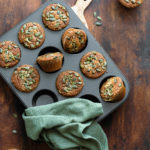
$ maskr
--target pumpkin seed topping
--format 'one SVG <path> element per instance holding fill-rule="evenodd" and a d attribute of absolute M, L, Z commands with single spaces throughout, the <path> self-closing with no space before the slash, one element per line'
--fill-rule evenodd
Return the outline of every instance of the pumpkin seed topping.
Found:
<path fill-rule="evenodd" d="M 32 85 L 36 82 L 35 79 L 36 75 L 37 74 L 33 73 L 33 68 L 26 66 L 28 67 L 22 67 L 20 71 L 18 73 L 19 78 L 22 80 L 23 80 L 24 87 L 29 90 L 33 89 L 32 88 Z"/>
<path fill-rule="evenodd" d="M 118 86 L 121 87 L 122 85 L 120 82 Z"/>
<path fill-rule="evenodd" d="M 64 7 L 59 4 L 55 6 L 51 6 L 50 11 L 49 11 L 44 14 L 44 19 L 47 21 L 55 22 L 54 23 L 55 28 L 59 28 L 59 26 L 63 23 L 61 22 L 66 23 L 67 21 L 69 16 L 68 12 L 65 12 L 64 14 L 64 10 L 66 10 L 65 7 Z"/>
<path fill-rule="evenodd" d="M 96 17 L 97 15 L 96 11 L 95 13 L 94 11 L 93 16 Z"/>
<path fill-rule="evenodd" d="M 94 24 L 97 26 L 102 26 L 102 22 L 98 22 L 98 21 Z"/>
<path fill-rule="evenodd" d="M 2 47 L 1 49 L 0 47 L 0 53 L 4 52 L 3 51 Z"/>
<path fill-rule="evenodd" d="M 36 32 L 35 35 L 37 37 L 41 35 L 41 33 L 40 32 Z"/>
<path fill-rule="evenodd" d="M 82 84 L 81 80 L 82 82 L 81 78 L 78 73 L 77 73 L 70 71 L 70 73 L 69 71 L 67 75 L 64 75 L 64 77 L 62 79 L 63 86 L 62 84 L 64 92 L 68 92 L 73 90 L 74 89 L 78 89 L 78 86 L 76 86 Z"/>
<path fill-rule="evenodd" d="M 114 82 L 115 83 L 117 83 L 117 79 L 115 77 Z"/>

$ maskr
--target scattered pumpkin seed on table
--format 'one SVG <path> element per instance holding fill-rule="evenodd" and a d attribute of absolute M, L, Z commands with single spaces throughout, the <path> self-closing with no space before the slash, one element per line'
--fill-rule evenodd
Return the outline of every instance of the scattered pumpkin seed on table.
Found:
<path fill-rule="evenodd" d="M 102 26 L 102 19 L 99 15 L 98 17 L 96 12 L 94 12 L 93 15 L 97 20 L 96 19 L 95 25 L 98 26 Z"/>

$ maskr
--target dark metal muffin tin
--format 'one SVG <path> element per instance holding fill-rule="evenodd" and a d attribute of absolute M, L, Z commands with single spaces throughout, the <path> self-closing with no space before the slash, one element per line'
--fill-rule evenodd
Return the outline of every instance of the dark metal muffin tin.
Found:
<path fill-rule="evenodd" d="M 47 2 L 40 7 L 37 11 L 32 14 L 11 30 L 0 37 L 0 41 L 7 41 L 5 40 L 13 41 L 20 46 L 22 56 L 20 61 L 17 65 L 12 68 L 7 69 L 3 68 L 0 68 L 0 73 L 6 82 L 24 105 L 25 107 L 29 107 L 33 106 L 46 104 L 62 100 L 67 98 L 59 94 L 57 90 L 55 85 L 56 79 L 60 72 L 67 70 L 73 70 L 79 72 L 82 76 L 84 80 L 84 85 L 83 89 L 80 94 L 75 97 L 80 97 L 89 99 L 93 101 L 102 103 L 104 111 L 104 114 L 97 119 L 97 121 L 100 121 L 108 115 L 123 103 L 127 99 L 129 92 L 129 86 L 127 80 L 112 60 L 95 39 L 88 30 L 81 22 L 73 11 L 67 4 L 62 1 L 58 0 L 53 0 Z M 15 68 L 24 64 L 28 64 L 32 65 L 38 69 L 40 76 L 40 81 L 39 85 L 33 92 L 29 93 L 23 93 L 19 91 L 12 85 L 11 80 L 11 76 Z M 42 21 L 41 15 L 45 7 L 52 3 L 59 3 L 66 7 L 69 13 L 70 17 L 70 22 L 68 26 L 60 31 L 52 31 L 45 27 Z M 90 79 L 84 76 L 81 71 L 79 65 L 81 57 L 88 52 L 93 50 L 99 52 L 106 58 L 107 62 L 107 72 L 99 78 L 95 79 Z M 34 50 L 30 50 L 24 47 L 19 43 L 18 38 L 18 33 L 20 28 L 23 24 L 29 22 L 36 22 L 40 24 L 45 30 L 46 38 L 44 43 L 41 47 Z M 64 51 L 61 42 L 61 37 L 65 30 L 69 28 L 78 28 L 82 29 L 86 32 L 88 39 L 87 45 L 85 49 L 81 52 L 77 54 L 70 54 Z M 100 96 L 99 89 L 101 85 L 107 78 L 113 76 L 117 76 L 121 77 L 124 82 L 126 89 L 126 95 L 121 101 L 112 103 L 103 101 Z M 44 53 L 43 49 L 48 48 L 46 47 L 53 47 L 57 49 L 64 54 L 64 62 L 61 70 L 53 73 L 47 73 L 43 72 L 36 62 L 36 60 L 39 54 Z M 50 48 L 51 51 L 54 48 Z"/>

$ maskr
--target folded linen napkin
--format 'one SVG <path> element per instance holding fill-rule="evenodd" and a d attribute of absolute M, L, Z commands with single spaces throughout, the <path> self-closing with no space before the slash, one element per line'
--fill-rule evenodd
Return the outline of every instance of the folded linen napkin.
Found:
<path fill-rule="evenodd" d="M 108 150 L 108 147 L 107 138 L 104 132 L 100 126 L 95 120 L 95 118 L 103 114 L 102 104 L 100 103 L 95 103 L 90 101 L 86 99 L 76 98 L 71 98 L 51 104 L 33 107 L 26 109 L 22 116 L 24 120 L 27 134 L 28 137 L 34 140 L 39 140 L 37 139 L 44 140 L 49 146 L 49 147 L 55 150 L 62 150 L 67 149 L 72 150 L 70 149 L 77 150 L 77 149 L 84 150 Z"/>

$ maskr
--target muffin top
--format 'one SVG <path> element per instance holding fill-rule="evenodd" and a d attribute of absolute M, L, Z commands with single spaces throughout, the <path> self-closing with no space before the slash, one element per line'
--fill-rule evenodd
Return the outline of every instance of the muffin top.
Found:
<path fill-rule="evenodd" d="M 128 8 L 134 8 L 142 4 L 143 2 L 143 0 L 120 0 L 120 3 L 124 6 Z"/>
<path fill-rule="evenodd" d="M 10 68 L 16 65 L 20 60 L 21 54 L 20 47 L 19 49 L 18 45 L 11 41 L 2 41 L 4 42 L 0 42 L 0 67 L 6 68 Z"/>
<path fill-rule="evenodd" d="M 89 77 L 90 78 L 97 78 L 104 74 L 106 71 L 107 67 L 107 63 L 105 59 L 101 53 L 94 51 L 92 51 L 87 53 L 81 58 L 80 62 L 80 66 L 81 70 L 85 76 Z"/>
<path fill-rule="evenodd" d="M 54 52 L 56 53 L 47 53 L 38 57 L 36 61 L 37 61 L 38 65 L 39 64 L 43 71 L 48 72 L 54 72 L 60 69 L 61 69 L 63 60 L 63 54 L 59 52 Z"/>
<path fill-rule="evenodd" d="M 105 81 L 101 87 L 100 92 L 101 96 L 104 101 L 117 101 L 122 99 L 125 95 L 125 87 L 123 82 L 121 78 L 119 77 L 111 77 L 109 78 Z"/>
<path fill-rule="evenodd" d="M 68 70 L 70 71 L 65 71 L 59 74 L 59 76 L 57 78 L 56 82 L 56 86 L 58 90 L 59 93 L 64 96 L 68 97 L 72 97 L 78 95 L 81 91 L 84 85 L 84 82 L 82 77 L 78 72 L 72 71 Z"/>
<path fill-rule="evenodd" d="M 55 31 L 56 30 L 60 30 L 66 27 L 69 23 L 69 14 L 65 7 L 59 4 L 50 4 L 50 5 L 46 7 L 43 11 L 42 18 L 44 25 L 50 29 Z"/>
<path fill-rule="evenodd" d="M 82 30 L 80 29 L 70 28 L 66 30 L 62 36 L 62 43 L 64 50 L 68 52 L 69 53 L 77 53 L 81 51 L 81 50 L 85 48 L 87 41 L 87 37 L 86 33 Z"/>
<path fill-rule="evenodd" d="M 59 52 L 54 52 L 56 53 L 47 53 L 43 55 L 39 56 L 38 55 L 37 61 L 50 61 L 60 59 L 63 57 L 63 54 Z"/>
<path fill-rule="evenodd" d="M 18 34 L 18 36 L 20 43 L 24 45 L 27 48 L 31 49 L 35 49 L 41 46 L 45 40 L 45 32 L 42 26 L 37 23 L 33 22 L 28 22 L 21 26 L 20 30 Z"/>
<path fill-rule="evenodd" d="M 40 76 L 37 70 L 37 69 L 30 65 L 23 65 L 19 67 L 13 72 L 11 80 L 14 86 L 19 90 L 23 92 L 30 92 L 34 90 L 38 85 L 39 84 Z"/>

